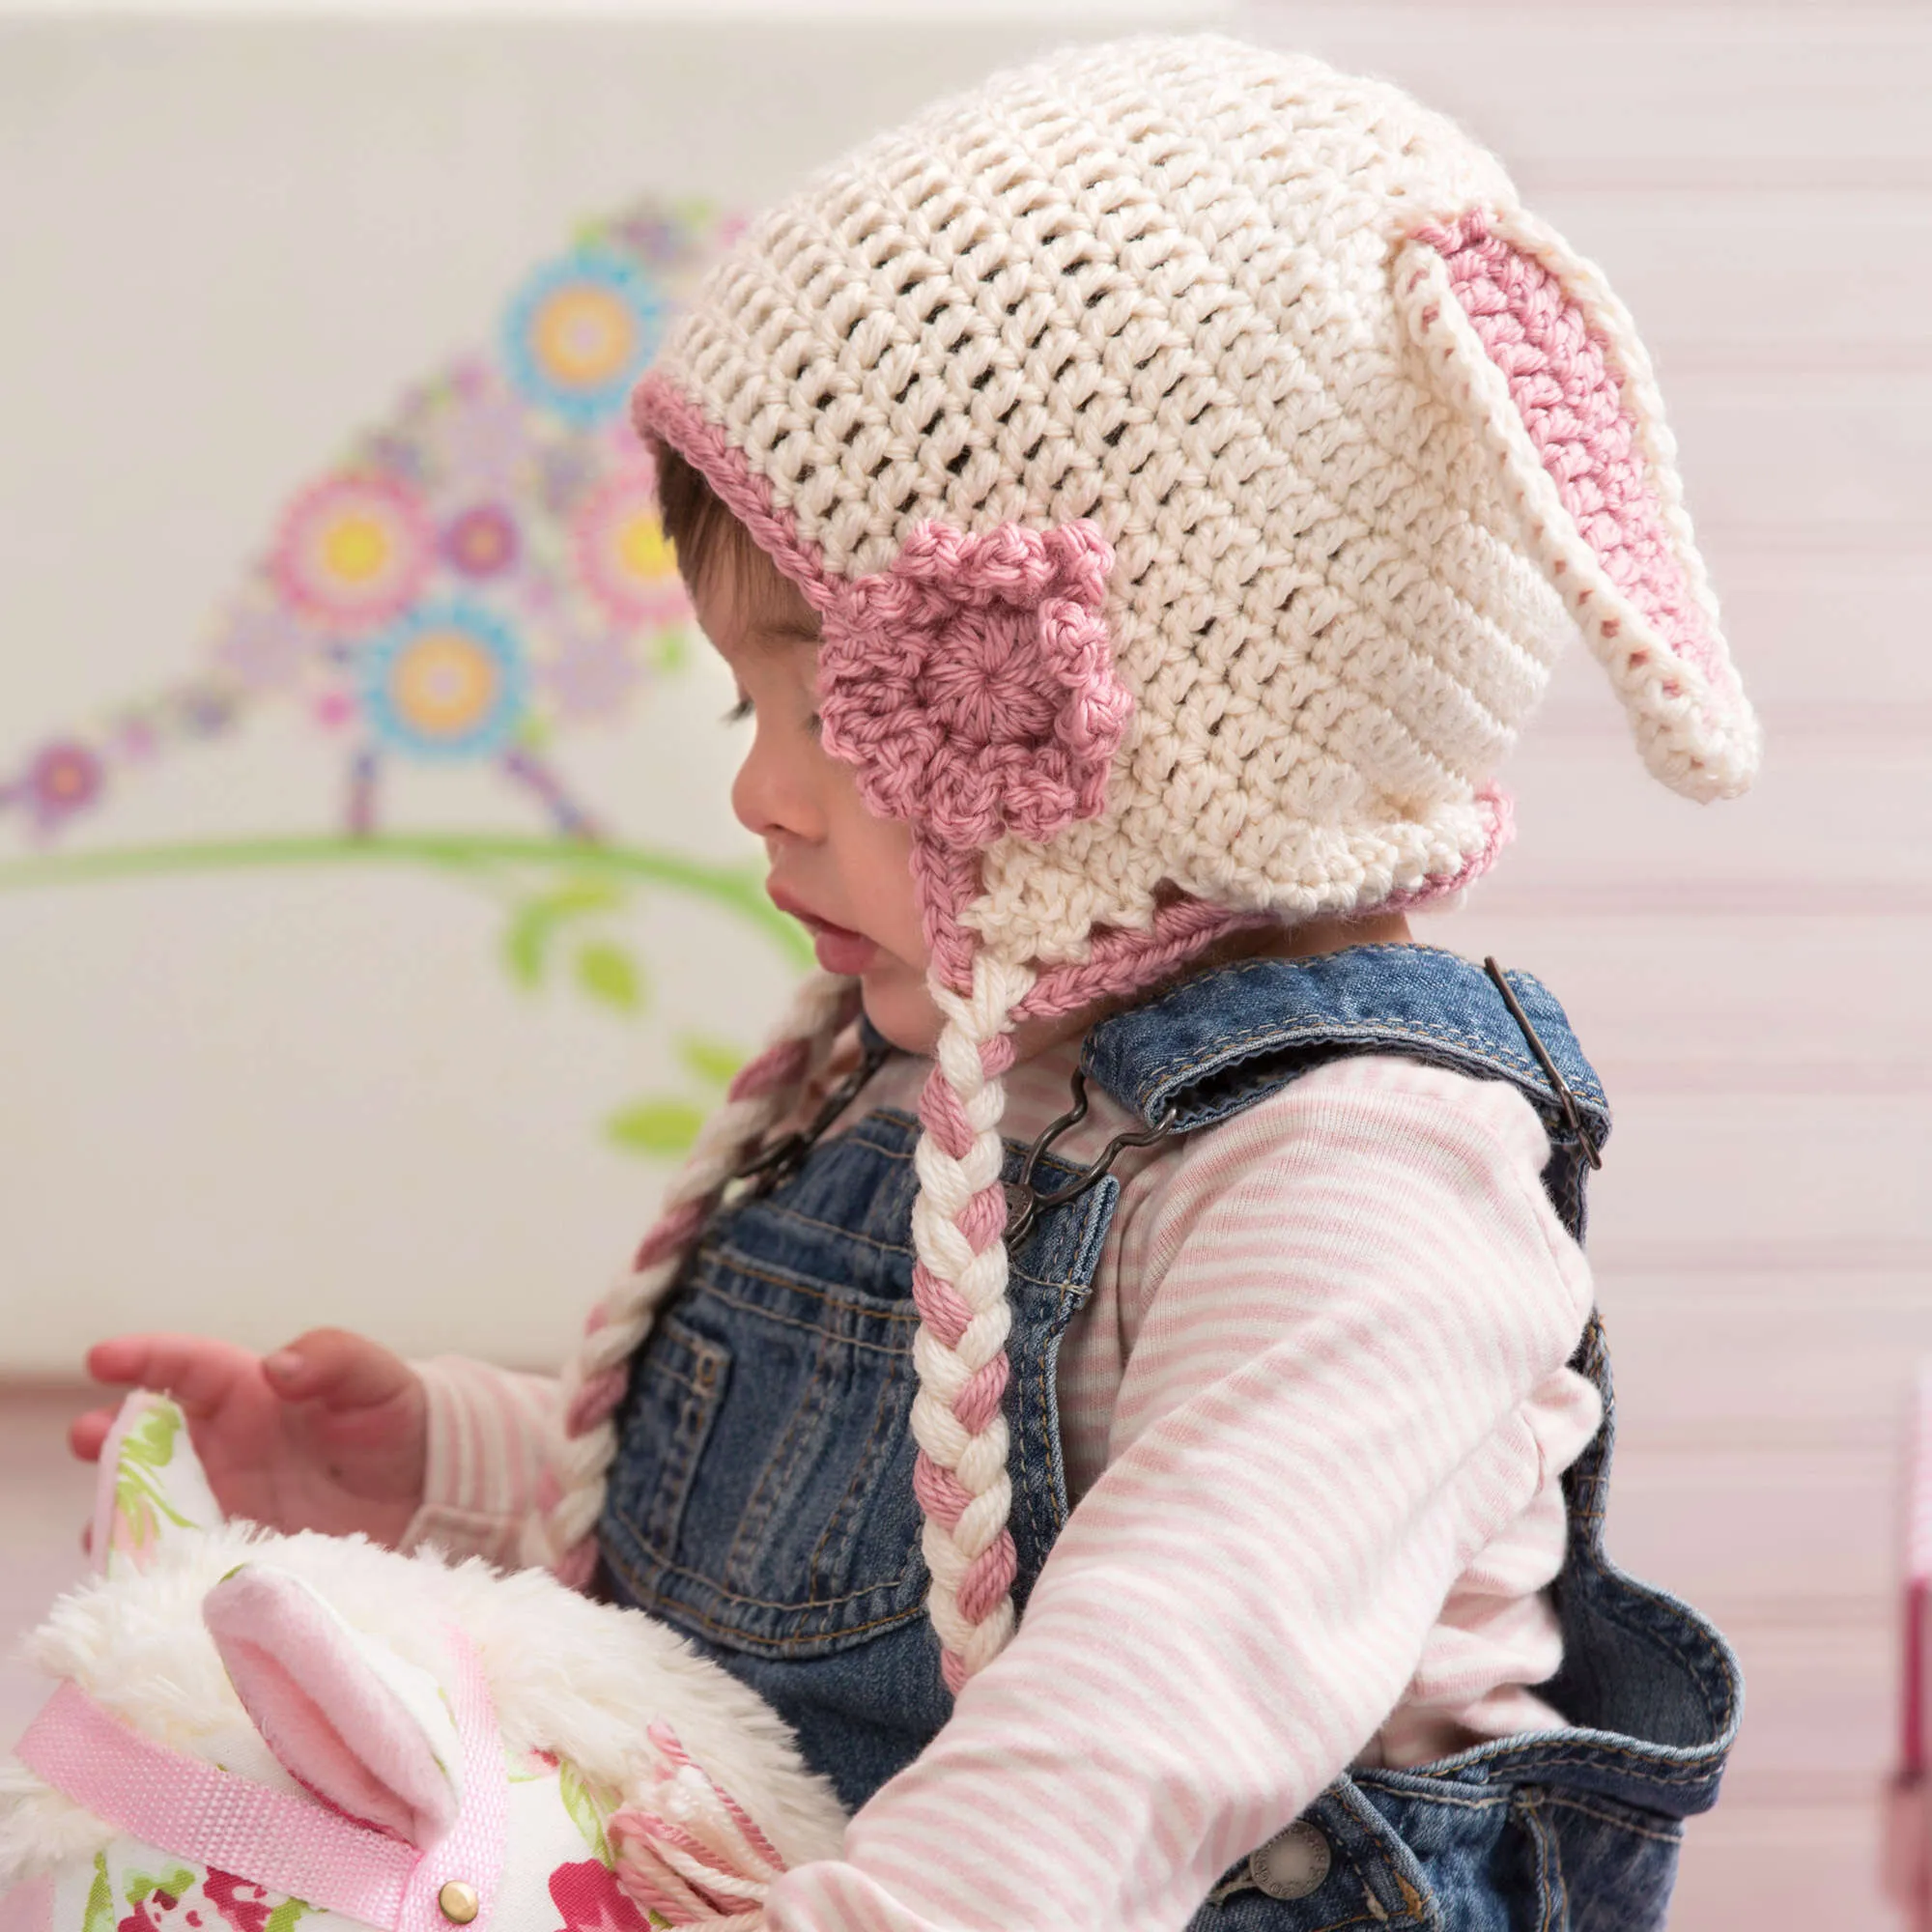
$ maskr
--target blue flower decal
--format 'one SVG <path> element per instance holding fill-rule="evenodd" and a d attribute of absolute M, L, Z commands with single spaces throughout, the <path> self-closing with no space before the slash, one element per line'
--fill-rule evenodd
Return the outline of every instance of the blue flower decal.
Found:
<path fill-rule="evenodd" d="M 359 655 L 358 669 L 363 713 L 379 746 L 420 757 L 451 759 L 488 756 L 510 745 L 528 708 L 530 682 L 526 655 L 516 634 L 495 614 L 463 600 L 421 607 Z"/>
<path fill-rule="evenodd" d="M 611 254 L 586 247 L 544 267 L 530 277 L 510 303 L 504 328 L 505 356 L 514 384 L 528 398 L 575 423 L 584 427 L 614 416 L 656 350 L 665 315 L 652 281 L 636 267 Z"/>

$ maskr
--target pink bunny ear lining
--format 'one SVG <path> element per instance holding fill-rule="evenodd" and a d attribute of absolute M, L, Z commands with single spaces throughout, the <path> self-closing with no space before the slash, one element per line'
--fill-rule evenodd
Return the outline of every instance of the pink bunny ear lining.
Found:
<path fill-rule="evenodd" d="M 1413 235 L 1399 271 L 1397 293 L 1418 342 L 1452 383 L 1452 393 L 1507 451 L 1520 489 L 1540 469 L 1537 540 L 1545 568 L 1615 681 L 1653 772 L 1679 791 L 1705 798 L 1742 792 L 1756 771 L 1758 732 L 1717 628 L 1681 508 L 1658 405 L 1641 369 L 1634 385 L 1605 329 L 1537 249 L 1499 231 L 1502 219 L 1478 211 Z"/>
<path fill-rule="evenodd" d="M 1723 652 L 1667 534 L 1662 503 L 1645 463 L 1639 427 L 1603 338 L 1548 267 L 1530 253 L 1492 232 L 1487 215 L 1475 212 L 1450 228 L 1427 229 L 1419 238 L 1441 254 L 1452 289 L 1490 358 L 1504 373 L 1518 414 L 1566 510 L 1612 582 L 1681 657 L 1716 683 L 1727 673 Z"/>
<path fill-rule="evenodd" d="M 364 1820 L 420 1847 L 433 1843 L 450 1828 L 458 1812 L 457 1793 L 414 1716 L 357 1652 L 353 1635 L 327 1606 L 295 1577 L 246 1566 L 224 1579 L 204 1600 L 203 1615 L 235 1690 L 270 1751 L 298 1782 L 353 1818 Z"/>

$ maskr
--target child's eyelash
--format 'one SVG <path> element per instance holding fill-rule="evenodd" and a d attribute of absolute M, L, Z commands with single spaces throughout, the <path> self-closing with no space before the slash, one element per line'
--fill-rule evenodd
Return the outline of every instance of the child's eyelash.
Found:
<path fill-rule="evenodd" d="M 723 716 L 722 722 L 727 724 L 741 723 L 752 715 L 753 709 L 752 700 L 747 696 L 740 696 L 736 701 Z"/>

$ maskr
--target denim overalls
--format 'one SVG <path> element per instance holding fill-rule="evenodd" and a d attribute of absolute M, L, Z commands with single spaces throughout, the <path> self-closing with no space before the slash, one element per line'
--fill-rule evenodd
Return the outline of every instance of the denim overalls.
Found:
<path fill-rule="evenodd" d="M 600 1535 L 610 1594 L 663 1617 L 767 1700 L 793 1725 L 807 1758 L 854 1808 L 925 1747 L 951 1711 L 928 1621 L 910 1435 L 915 1119 L 888 1109 L 813 1147 L 781 1183 L 722 1208 L 635 1363 Z M 1222 1879 L 1192 1922 L 1195 1932 L 1402 1932 L 1402 1928 L 1616 1932 L 1662 1925 L 1683 1817 L 1713 1804 L 1739 1712 L 1741 1677 L 1723 1640 L 1686 1605 L 1615 1571 L 1602 1548 L 1611 1427 L 1607 1354 L 1594 1317 L 1575 1359 L 1604 1394 L 1605 1427 L 1564 1480 L 1569 1544 L 1555 1593 L 1566 1642 L 1563 1669 L 1541 1692 L 1576 1727 L 1497 1741 L 1412 1770 L 1354 1770 Z M 1520 1018 L 1482 969 L 1434 948 L 1370 945 L 1305 961 L 1258 960 L 1210 972 L 1091 1030 L 1082 1072 L 1152 1129 L 1184 1133 L 1230 1118 L 1327 1059 L 1390 1052 L 1516 1087 L 1536 1108 L 1553 1141 L 1544 1183 L 1566 1225 L 1581 1237 L 1586 1159 L 1609 1127 L 1603 1093 L 1554 1000 L 1527 975 L 1506 976 Z M 1019 1611 L 1068 1512 L 1054 1390 L 1059 1342 L 1089 1293 L 1119 1185 L 1042 1155 L 1028 1178 L 1040 1206 L 1012 1258 L 1009 1408 Z"/>

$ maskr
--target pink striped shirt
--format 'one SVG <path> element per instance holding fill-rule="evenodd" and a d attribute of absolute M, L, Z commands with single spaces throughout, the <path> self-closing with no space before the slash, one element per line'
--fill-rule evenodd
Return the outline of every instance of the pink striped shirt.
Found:
<path fill-rule="evenodd" d="M 1548 1141 L 1532 1110 L 1514 1090 L 1387 1057 L 1331 1063 L 1223 1125 L 1124 1156 L 1122 1194 L 1090 1301 L 1067 1330 L 1058 1372 L 1071 1512 L 1009 1651 L 968 1686 L 940 1737 L 851 1822 L 843 1861 L 799 1868 L 773 1889 L 767 1921 L 781 1932 L 912 1932 L 1038 1925 L 1180 1928 L 1225 1868 L 1286 1825 L 1350 1763 L 1412 1764 L 1473 1740 L 1554 1721 L 1530 1691 L 1560 1660 L 1559 1630 L 1545 1592 L 1561 1563 L 1565 1526 L 1558 1478 L 1596 1430 L 1598 1396 L 1567 1364 L 1592 1304 L 1588 1269 L 1540 1186 Z M 532 1495 L 555 1400 L 550 1383 L 447 1359 L 424 1365 L 432 1416 L 429 1498 L 413 1533 L 503 1556 Z M 1065 1108 L 1071 1045 L 1009 1074 L 1007 1132 L 1027 1139 Z M 1055 1150 L 1087 1160 L 1130 1121 L 1098 1093 L 1090 1117 Z M 862 1104 L 914 1107 L 924 1065 L 901 1058 L 883 1070 Z"/>

